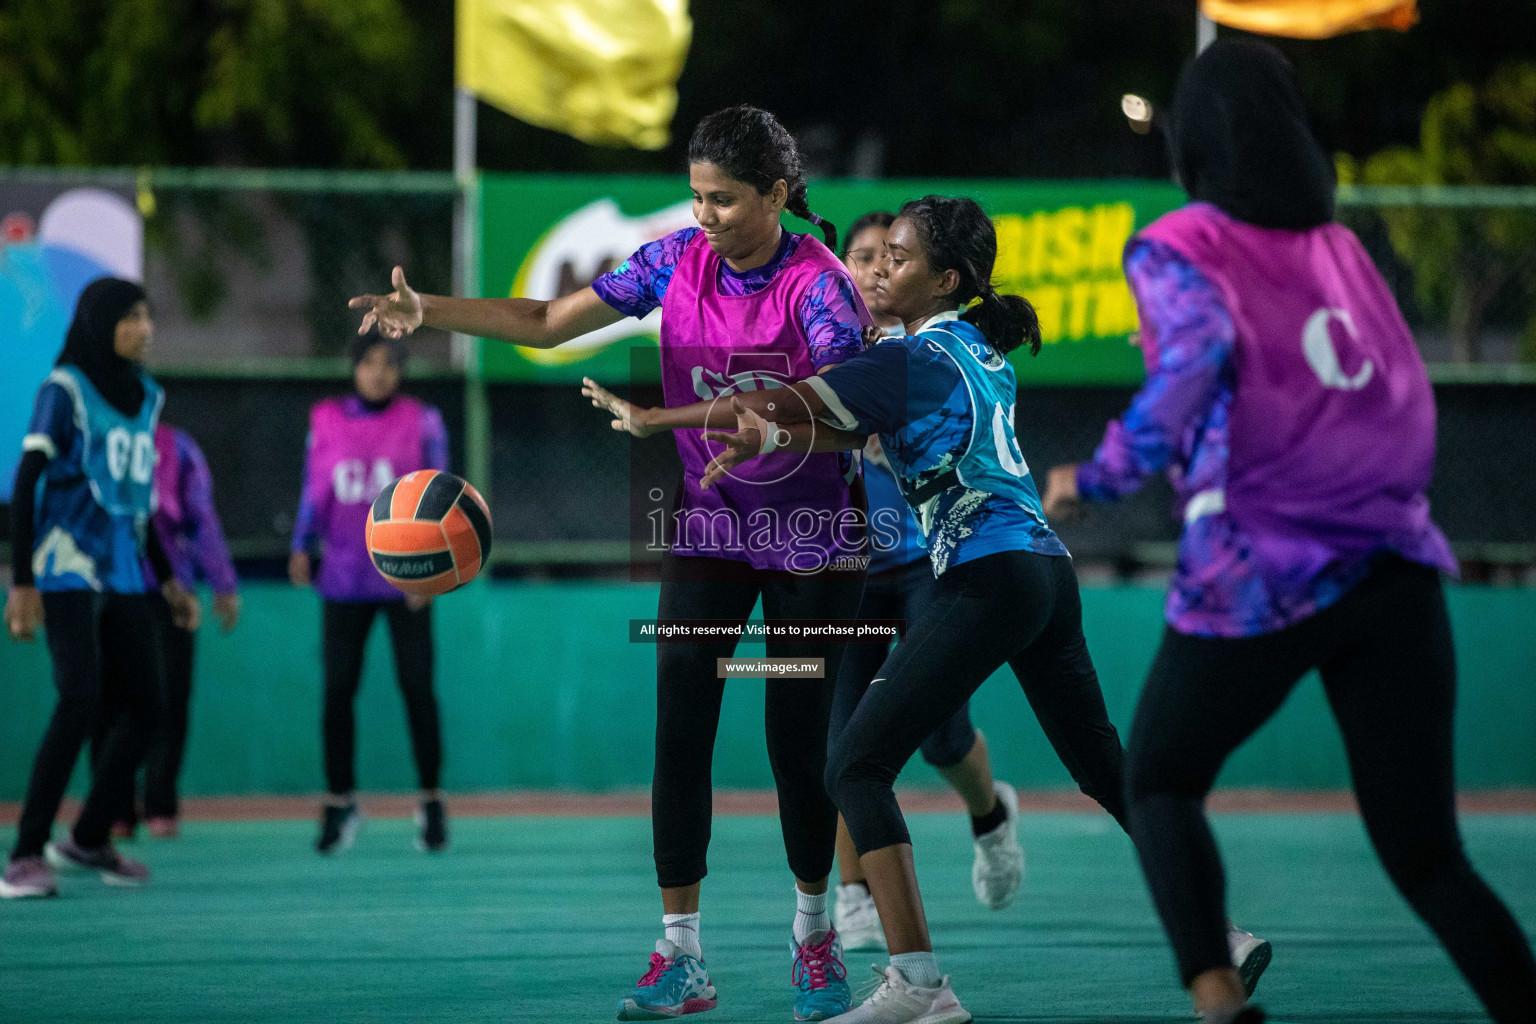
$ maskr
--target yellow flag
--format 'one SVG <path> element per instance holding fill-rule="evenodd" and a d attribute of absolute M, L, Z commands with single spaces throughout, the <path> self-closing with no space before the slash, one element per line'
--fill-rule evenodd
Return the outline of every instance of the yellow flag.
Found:
<path fill-rule="evenodd" d="M 1296 38 L 1321 39 L 1361 30 L 1384 28 L 1406 31 L 1418 22 L 1417 0 L 1199 0 L 1200 11 L 1213 22 L 1253 33 Z"/>
<path fill-rule="evenodd" d="M 456 0 L 456 84 L 520 120 L 566 133 L 589 143 L 659 150 L 669 142 L 669 126 L 677 105 L 676 83 L 684 63 L 693 30 L 685 0 Z"/>

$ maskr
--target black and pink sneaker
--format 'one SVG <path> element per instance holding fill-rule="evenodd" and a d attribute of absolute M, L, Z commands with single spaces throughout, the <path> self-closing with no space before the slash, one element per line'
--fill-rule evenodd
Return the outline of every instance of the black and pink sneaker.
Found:
<path fill-rule="evenodd" d="M 0 881 L 0 898 L 44 898 L 58 896 L 58 889 L 54 872 L 41 856 L 32 856 L 11 860 L 6 866 Z"/>
<path fill-rule="evenodd" d="M 117 852 L 109 842 L 100 847 L 89 849 L 80 846 L 71 837 L 59 842 L 50 842 L 45 847 L 45 855 L 49 864 L 62 871 L 96 871 L 105 883 L 120 886 L 140 886 L 149 882 L 150 872 L 147 866 Z"/>

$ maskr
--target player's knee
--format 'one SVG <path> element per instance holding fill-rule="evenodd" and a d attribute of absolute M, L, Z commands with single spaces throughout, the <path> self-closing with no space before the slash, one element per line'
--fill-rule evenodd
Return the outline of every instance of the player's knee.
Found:
<path fill-rule="evenodd" d="M 1143 742 L 1133 733 L 1131 743 L 1125 752 L 1124 763 L 1124 794 L 1127 802 L 1133 804 L 1139 800 L 1158 795 L 1203 796 L 1210 786 L 1198 774 L 1190 770 L 1188 762 L 1167 745 Z"/>
<path fill-rule="evenodd" d="M 938 769 L 954 768 L 968 756 L 976 742 L 976 731 L 966 723 L 965 729 L 953 728 L 950 723 L 946 724 L 925 740 L 920 749 L 920 753 L 925 762 Z"/>
<path fill-rule="evenodd" d="M 890 787 L 894 779 L 892 775 L 851 748 L 849 744 L 839 743 L 829 752 L 824 777 L 825 788 L 835 804 L 848 816 L 847 808 L 861 804 L 861 798 L 871 791 Z"/>

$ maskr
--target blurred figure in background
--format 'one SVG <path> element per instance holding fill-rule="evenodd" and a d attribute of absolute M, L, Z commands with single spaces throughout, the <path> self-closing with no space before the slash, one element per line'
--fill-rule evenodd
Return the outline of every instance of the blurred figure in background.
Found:
<path fill-rule="evenodd" d="M 408 597 L 385 580 L 374 567 L 365 543 L 365 522 L 371 503 L 385 487 L 404 474 L 423 469 L 448 470 L 448 438 L 439 410 L 399 392 L 406 351 L 405 342 L 370 331 L 353 341 L 355 391 L 348 396 L 324 399 L 312 409 L 302 497 L 294 532 L 288 575 L 296 587 L 313 585 L 323 598 L 324 754 L 327 791 L 316 848 L 325 855 L 350 848 L 362 820 L 355 798 L 355 698 L 360 685 L 365 645 L 376 616 L 382 611 L 388 619 L 400 689 L 404 698 L 421 791 L 417 846 L 433 853 L 447 847 L 446 811 L 440 789 L 441 745 L 439 714 L 435 693 L 430 598 Z"/>
<path fill-rule="evenodd" d="M 213 592 L 213 612 L 225 633 L 232 631 L 240 615 L 237 578 L 213 501 L 212 480 L 204 455 L 190 434 L 162 422 L 155 429 L 157 507 L 151 522 L 177 580 L 191 593 L 200 578 L 208 582 Z M 132 792 L 113 824 L 114 838 L 132 838 L 141 815 L 152 837 L 171 839 L 179 836 L 179 801 L 177 785 L 187 738 L 194 663 L 194 632 L 176 626 L 164 598 L 154 593 L 151 600 L 161 632 L 166 691 L 163 725 L 151 742 L 146 757 L 141 804 L 135 804 Z M 104 749 L 105 732 L 99 727 L 92 760 Z M 152 567 L 146 565 L 146 580 L 152 583 Z"/>
<path fill-rule="evenodd" d="M 1382 278 L 1353 233 L 1333 221 L 1335 184 L 1331 163 L 1311 133 L 1294 69 L 1274 47 L 1252 40 L 1222 40 L 1184 69 L 1171 111 L 1170 142 L 1174 165 L 1192 202 L 1144 228 L 1126 248 L 1125 270 L 1138 303 L 1148 378 L 1124 416 L 1110 425 L 1091 463 L 1052 469 L 1044 505 L 1048 516 L 1131 493 L 1150 475 L 1166 467 L 1184 506 L 1184 524 L 1161 644 L 1139 702 L 1126 754 L 1129 828 L 1185 984 L 1205 1021 L 1262 1021 L 1228 955 L 1223 869 L 1203 805 L 1225 760 L 1279 709 L 1299 679 L 1316 667 L 1343 737 L 1362 820 L 1389 877 L 1434 933 L 1499 1024 L 1536 1021 L 1536 965 L 1521 928 L 1465 858 L 1456 816 L 1453 741 L 1456 660 L 1439 573 L 1457 571 L 1450 547 L 1430 517 L 1426 491 L 1434 465 L 1436 418 L 1433 390 L 1414 340 Z"/>
<path fill-rule="evenodd" d="M 186 630 L 197 628 L 198 602 L 174 577 L 156 532 L 147 528 L 154 504 L 155 432 L 164 394 L 142 366 L 154 329 L 145 295 L 138 283 L 103 277 L 82 291 L 55 368 L 39 390 L 17 475 L 12 510 L 12 584 L 4 613 L 12 639 L 30 643 L 44 625 L 59 700 L 37 751 L 11 856 L 0 882 L 0 897 L 56 896 L 55 868 L 98 873 L 106 883 L 133 886 L 149 881 L 148 867 L 115 851 L 110 840 L 111 816 L 131 798 L 134 774 L 162 713 L 163 676 L 158 631 L 148 594 L 156 585 L 143 572 L 146 556 L 175 622 Z M 71 835 L 50 842 L 52 825 L 82 748 L 102 717 L 111 724 L 91 787 Z"/>

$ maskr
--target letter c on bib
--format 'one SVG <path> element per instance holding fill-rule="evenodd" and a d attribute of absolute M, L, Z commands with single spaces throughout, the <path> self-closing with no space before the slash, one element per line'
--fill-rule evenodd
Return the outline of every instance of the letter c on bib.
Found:
<path fill-rule="evenodd" d="M 1358 334 L 1348 310 L 1333 308 L 1322 308 L 1310 315 L 1304 327 L 1302 339 L 1305 357 L 1310 367 L 1324 387 L 1342 390 L 1359 390 L 1369 382 L 1374 372 L 1374 365 L 1368 358 L 1353 376 L 1347 375 L 1340 364 L 1339 356 L 1329 332 L 1329 320 L 1338 319 L 1352 339 L 1358 339 Z"/>

